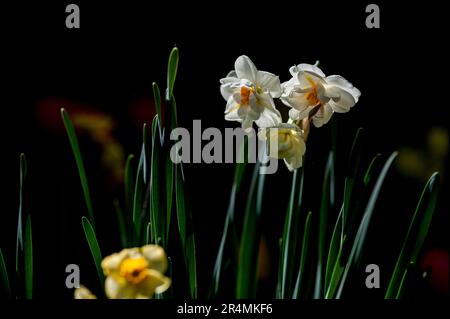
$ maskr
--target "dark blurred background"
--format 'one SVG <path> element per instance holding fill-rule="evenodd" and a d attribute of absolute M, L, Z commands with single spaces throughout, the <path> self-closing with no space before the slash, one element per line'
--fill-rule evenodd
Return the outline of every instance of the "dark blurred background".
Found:
<path fill-rule="evenodd" d="M 178 104 L 180 125 L 190 129 L 193 119 L 201 119 L 203 127 L 236 127 L 237 123 L 226 122 L 223 117 L 224 103 L 219 91 L 219 79 L 233 68 L 234 61 L 241 53 L 250 56 L 258 68 L 275 73 L 283 80 L 289 80 L 289 66 L 300 63 L 313 63 L 318 59 L 325 74 L 341 74 L 363 92 L 360 101 L 348 114 L 334 116 L 337 126 L 337 199 L 342 195 L 344 173 L 353 137 L 359 127 L 365 127 L 365 157 L 367 162 L 378 152 L 385 158 L 394 150 L 400 150 L 400 158 L 388 177 L 381 193 L 363 262 L 380 264 L 383 286 L 387 283 L 420 193 L 427 178 L 436 168 L 443 173 L 443 189 L 425 248 L 424 269 L 434 266 L 431 280 L 417 283 L 413 296 L 430 298 L 448 296 L 448 169 L 446 165 L 448 145 L 448 106 L 440 80 L 447 57 L 443 51 L 444 29 L 440 6 L 377 1 L 381 11 L 381 29 L 366 29 L 366 2 L 345 5 L 333 3 L 297 1 L 291 3 L 219 2 L 204 4 L 198 2 L 157 4 L 153 1 L 117 2 L 95 1 L 76 1 L 81 11 L 81 29 L 65 29 L 65 6 L 71 2 L 59 3 L 26 3 L 1 5 L 1 49 L 2 161 L 0 245 L 13 268 L 19 192 L 19 153 L 24 152 L 27 157 L 29 174 L 26 185 L 26 211 L 32 214 L 35 251 L 35 295 L 37 299 L 72 297 L 72 292 L 64 288 L 65 266 L 70 263 L 80 264 L 82 282 L 91 287 L 96 285 L 95 271 L 81 227 L 80 218 L 86 212 L 76 168 L 60 117 L 59 109 L 65 106 L 75 122 L 89 178 L 95 211 L 98 216 L 99 239 L 104 256 L 119 249 L 119 239 L 113 204 L 115 198 L 123 203 L 122 169 L 126 155 L 140 152 L 142 123 L 151 123 L 154 111 L 151 83 L 155 81 L 165 88 L 167 58 L 174 44 L 180 49 L 180 62 L 175 91 Z M 207 293 L 222 229 L 232 181 L 233 166 L 229 164 L 185 164 L 198 247 L 200 295 Z M 281 235 L 291 182 L 290 174 L 280 161 L 278 174 L 267 178 L 264 217 L 265 274 L 261 284 L 263 296 L 273 297 L 278 255 L 278 239 Z M 311 132 L 307 153 L 307 194 L 304 207 L 317 215 L 324 169 L 331 142 L 330 125 Z M 382 297 L 382 289 L 369 291 L 362 280 L 354 283 L 348 295 L 361 298 Z"/>

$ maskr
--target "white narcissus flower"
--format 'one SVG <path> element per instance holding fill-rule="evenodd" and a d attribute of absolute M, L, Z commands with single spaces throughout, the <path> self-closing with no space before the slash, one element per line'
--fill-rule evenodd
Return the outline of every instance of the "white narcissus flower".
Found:
<path fill-rule="evenodd" d="M 147 245 L 140 248 L 123 249 L 121 252 L 113 254 L 105 258 L 101 263 L 104 273 L 107 277 L 105 281 L 105 292 L 108 298 L 113 299 L 147 299 L 152 298 L 155 293 L 162 293 L 170 287 L 171 280 L 163 275 L 167 268 L 168 263 L 166 255 L 164 251 L 160 246 L 154 245 Z"/>
<path fill-rule="evenodd" d="M 230 72 L 226 77 L 220 80 L 221 85 L 220 89 L 223 97 L 227 102 L 225 113 L 225 119 L 231 121 L 238 121 L 242 123 L 242 128 L 247 129 L 251 128 L 254 121 L 261 128 L 274 126 L 281 122 L 281 115 L 274 105 L 273 98 L 279 98 L 281 94 L 281 85 L 278 77 L 268 72 L 262 71 L 258 71 L 252 61 L 244 55 L 237 58 L 235 62 L 235 70 Z"/>
<path fill-rule="evenodd" d="M 361 94 L 359 90 L 341 76 L 337 75 L 326 76 L 317 66 L 308 64 L 300 64 L 290 68 L 292 79 L 282 84 L 283 92 L 281 99 L 283 103 L 292 108 L 289 112 L 289 117 L 293 120 L 299 120 L 310 116 L 315 127 L 320 127 L 328 122 L 334 112 L 343 113 L 348 112 L 357 102 Z"/>
<path fill-rule="evenodd" d="M 258 137 L 262 140 L 267 142 L 267 147 L 269 151 L 269 156 L 273 158 L 284 159 L 284 161 L 289 170 L 292 171 L 302 166 L 303 162 L 303 158 L 306 148 L 302 130 L 297 125 L 289 123 L 281 123 L 274 127 L 262 129 L 258 132 Z"/>

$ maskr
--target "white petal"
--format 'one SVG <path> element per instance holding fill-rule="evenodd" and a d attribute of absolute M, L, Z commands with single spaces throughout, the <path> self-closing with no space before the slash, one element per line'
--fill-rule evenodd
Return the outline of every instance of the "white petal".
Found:
<path fill-rule="evenodd" d="M 88 289 L 85 286 L 81 285 L 80 287 L 75 289 L 74 294 L 74 299 L 97 299 L 97 297 Z"/>
<path fill-rule="evenodd" d="M 220 86 L 220 90 L 223 97 L 227 102 L 229 98 L 234 92 L 235 90 L 236 89 L 232 87 L 232 82 L 228 82 L 228 83 L 223 84 Z"/>
<path fill-rule="evenodd" d="M 306 98 L 306 94 L 302 93 L 298 93 L 293 91 L 289 96 L 282 96 L 281 100 L 287 105 L 296 109 L 300 111 L 302 111 L 308 107 L 310 103 Z"/>
<path fill-rule="evenodd" d="M 161 293 L 165 291 L 169 288 L 171 284 L 171 280 L 160 273 L 152 269 L 147 269 L 147 276 L 143 282 L 139 283 L 136 287 L 137 296 L 148 299 L 152 298 L 155 293 Z"/>
<path fill-rule="evenodd" d="M 282 121 L 280 113 L 276 109 L 274 110 L 268 109 L 266 108 L 261 114 L 258 120 L 254 122 L 261 128 L 265 128 L 272 127 L 278 125 Z"/>
<path fill-rule="evenodd" d="M 312 86 L 312 82 L 317 86 L 320 84 L 325 84 L 325 80 L 324 78 L 317 75 L 316 74 L 300 70 L 297 75 L 298 82 L 301 88 L 311 88 Z"/>
<path fill-rule="evenodd" d="M 287 167 L 291 172 L 298 168 L 302 166 L 302 156 L 293 156 L 295 157 L 285 158 L 284 157 L 284 161 Z"/>
<path fill-rule="evenodd" d="M 292 93 L 291 96 L 287 96 L 283 95 L 280 100 L 286 105 L 298 111 L 298 113 L 293 112 L 293 110 L 290 114 L 290 116 L 293 120 L 298 119 L 302 119 L 308 116 L 310 111 L 315 107 L 310 105 L 309 106 L 309 102 L 306 98 L 306 95 L 302 93 Z M 296 116 L 296 118 L 293 117 Z"/>
<path fill-rule="evenodd" d="M 165 252 L 163 248 L 157 245 L 149 245 L 142 246 L 141 250 L 142 254 L 148 262 L 149 264 L 149 268 L 154 269 L 161 273 L 163 273 L 167 270 L 168 262 Z"/>
<path fill-rule="evenodd" d="M 118 299 L 118 292 L 120 289 L 120 285 L 111 277 L 107 277 L 105 281 L 105 292 L 108 298 L 113 299 Z"/>
<path fill-rule="evenodd" d="M 242 118 L 240 117 L 238 112 L 239 108 L 235 108 L 230 112 L 226 114 L 225 115 L 225 120 L 232 121 L 242 121 Z"/>
<path fill-rule="evenodd" d="M 238 78 L 235 70 L 230 71 L 227 75 L 227 77 L 229 77 Z"/>
<path fill-rule="evenodd" d="M 285 158 L 284 161 L 288 169 L 291 171 L 300 167 L 303 165 L 303 154 L 304 156 L 306 150 L 306 146 L 305 141 L 304 141 L 302 136 L 296 136 L 295 141 L 295 150 L 293 150 L 292 156 Z"/>
<path fill-rule="evenodd" d="M 115 253 L 104 258 L 101 263 L 101 266 L 105 275 L 109 275 L 118 272 L 121 264 L 123 260 L 129 256 L 130 252 L 134 251 L 131 249 L 124 249 L 118 253 Z"/>
<path fill-rule="evenodd" d="M 254 121 L 258 120 L 261 115 L 261 113 L 259 112 L 254 111 L 252 108 L 248 108 L 248 111 L 246 116 L 253 121 Z"/>
<path fill-rule="evenodd" d="M 112 277 L 110 276 L 106 278 L 105 283 L 105 292 L 108 298 L 111 299 L 134 299 L 135 297 L 135 292 L 132 285 L 127 284 L 123 278 L 123 284 L 117 281 Z"/>
<path fill-rule="evenodd" d="M 293 121 L 297 120 L 301 120 L 308 117 L 310 113 L 314 108 L 315 107 L 309 107 L 301 111 L 301 112 L 293 108 L 289 110 L 289 118 Z"/>
<path fill-rule="evenodd" d="M 258 71 L 257 73 L 257 77 L 256 81 L 263 89 L 268 91 L 272 97 L 276 98 L 280 97 L 281 93 L 281 86 L 280 82 L 279 77 L 271 73 L 263 71 Z"/>
<path fill-rule="evenodd" d="M 239 104 L 236 102 L 233 96 L 230 96 L 227 101 L 225 112 L 226 113 L 228 113 L 235 109 L 237 109 Z"/>
<path fill-rule="evenodd" d="M 255 66 L 251 60 L 247 56 L 243 55 L 239 57 L 238 57 L 235 63 L 235 67 L 236 75 L 241 79 L 246 79 L 251 81 L 255 83 L 257 75 L 257 70 Z"/>
<path fill-rule="evenodd" d="M 329 91 L 334 97 L 329 101 L 329 103 L 331 107 L 335 112 L 344 113 L 349 112 L 350 108 L 354 106 L 356 102 L 352 94 L 351 94 L 347 91 L 338 87 L 330 87 L 332 88 L 327 88 L 327 95 Z"/>
<path fill-rule="evenodd" d="M 237 113 L 239 117 L 239 118 L 244 119 L 251 110 L 251 108 L 247 105 L 240 105 L 238 109 L 237 108 Z"/>
<path fill-rule="evenodd" d="M 289 118 L 294 121 L 299 119 L 299 115 L 302 113 L 294 108 L 291 108 L 289 111 Z"/>
<path fill-rule="evenodd" d="M 282 95 L 289 95 L 294 88 L 299 85 L 298 81 L 297 76 L 293 76 L 289 81 L 284 82 L 281 84 L 282 90 Z"/>
<path fill-rule="evenodd" d="M 268 98 L 271 99 L 270 96 L 266 95 L 267 96 L 261 96 L 257 99 L 258 98 L 254 95 L 256 94 L 250 94 L 249 98 L 249 102 L 250 106 L 253 111 L 258 113 L 262 113 L 266 107 L 271 107 L 271 103 L 270 105 L 271 100 L 267 100 Z"/>
<path fill-rule="evenodd" d="M 342 88 L 346 90 L 347 91 L 351 92 L 353 90 L 357 90 L 353 93 L 355 93 L 355 95 L 360 95 L 360 91 L 356 88 L 354 87 L 352 83 L 351 83 L 343 77 L 339 75 L 331 75 L 326 78 L 326 82 L 329 84 L 331 84 Z"/>
<path fill-rule="evenodd" d="M 333 111 L 329 104 L 325 104 L 324 106 L 320 107 L 319 111 L 312 117 L 312 121 L 314 126 L 316 127 L 320 127 L 329 122 L 333 113 Z"/>
<path fill-rule="evenodd" d="M 325 75 L 320 68 L 314 65 L 308 64 L 300 64 L 296 66 L 299 71 L 304 71 L 314 75 L 317 77 L 321 78 L 325 78 L 326 77 Z"/>
<path fill-rule="evenodd" d="M 247 131 L 252 128 L 253 122 L 258 119 L 259 119 L 261 113 L 255 111 L 251 109 L 251 107 L 246 106 L 248 107 L 240 106 L 238 114 L 242 122 L 242 128 Z"/>
<path fill-rule="evenodd" d="M 336 75 L 331 75 L 326 78 L 326 80 L 327 84 L 339 87 L 350 93 L 353 97 L 355 101 L 355 103 L 357 102 L 361 94 L 361 92 L 348 81 L 344 78 L 342 76 Z"/>
<path fill-rule="evenodd" d="M 234 104 L 234 107 L 231 108 L 229 112 L 225 113 L 225 120 L 230 121 L 241 121 L 242 119 L 239 115 L 239 108 L 240 110 L 239 104 Z"/>
<path fill-rule="evenodd" d="M 228 76 L 224 78 L 219 79 L 221 84 L 226 84 L 235 82 L 239 82 L 240 80 L 240 79 L 234 76 Z"/>
<path fill-rule="evenodd" d="M 298 72 L 299 72 L 299 70 L 297 66 L 295 65 L 293 66 L 289 69 L 290 74 L 294 77 L 296 77 Z"/>

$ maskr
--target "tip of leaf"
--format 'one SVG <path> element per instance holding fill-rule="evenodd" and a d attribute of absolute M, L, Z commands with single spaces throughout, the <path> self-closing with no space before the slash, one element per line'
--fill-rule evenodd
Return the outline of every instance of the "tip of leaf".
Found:
<path fill-rule="evenodd" d="M 177 62 L 178 64 L 178 61 L 179 51 L 177 47 L 174 47 L 171 52 L 169 58 L 169 60 L 173 60 Z"/>
<path fill-rule="evenodd" d="M 83 228 L 87 227 L 85 226 L 87 225 L 91 225 L 91 223 L 89 219 L 90 218 L 85 217 L 87 216 L 82 216 L 81 220 L 82 222 Z"/>
<path fill-rule="evenodd" d="M 435 187 L 439 185 L 440 181 L 440 176 L 439 172 L 436 171 L 430 176 L 429 181 L 429 189 L 430 191 L 435 188 Z"/>
<path fill-rule="evenodd" d="M 27 174 L 27 164 L 26 157 L 24 153 L 21 153 L 19 157 L 20 167 L 21 177 L 22 182 L 23 180 L 23 179 Z"/>

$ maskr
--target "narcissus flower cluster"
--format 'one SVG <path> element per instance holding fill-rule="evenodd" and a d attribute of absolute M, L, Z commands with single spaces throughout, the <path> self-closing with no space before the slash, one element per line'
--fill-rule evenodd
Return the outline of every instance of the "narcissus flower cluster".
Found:
<path fill-rule="evenodd" d="M 284 83 L 280 83 L 279 77 L 271 73 L 258 70 L 248 56 L 243 55 L 237 58 L 234 70 L 220 80 L 220 88 L 222 96 L 226 101 L 225 120 L 240 122 L 244 130 L 251 130 L 254 121 L 261 130 L 258 135 L 260 139 L 267 141 L 269 156 L 284 160 L 289 170 L 292 171 L 302 166 L 303 156 L 306 149 L 306 141 L 311 123 L 316 127 L 320 127 L 329 122 L 334 112 L 341 113 L 346 113 L 358 102 L 361 92 L 344 78 L 338 75 L 326 76 L 317 65 L 300 64 L 290 68 L 291 79 Z M 274 99 L 280 99 L 283 104 L 290 108 L 288 121 L 284 124 L 280 113 L 275 106 Z"/>

